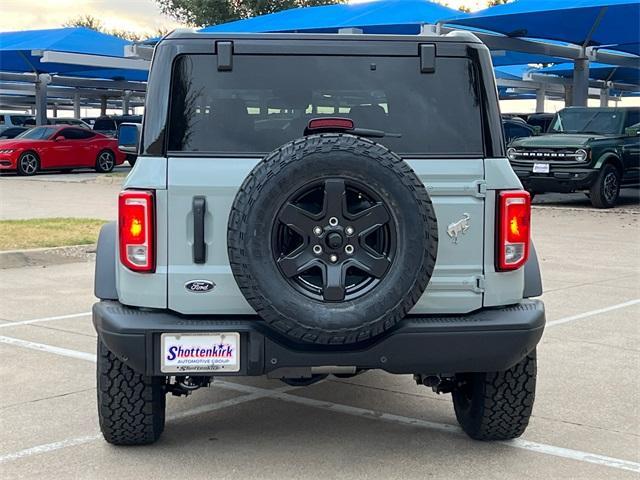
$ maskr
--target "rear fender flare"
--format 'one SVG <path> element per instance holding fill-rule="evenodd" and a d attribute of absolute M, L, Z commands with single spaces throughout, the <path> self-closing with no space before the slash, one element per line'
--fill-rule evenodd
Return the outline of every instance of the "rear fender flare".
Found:
<path fill-rule="evenodd" d="M 118 295 L 116 285 L 116 249 L 117 231 L 116 222 L 111 222 L 104 225 L 101 229 L 97 245 L 94 287 L 94 293 L 96 297 L 102 300 L 118 300 Z"/>

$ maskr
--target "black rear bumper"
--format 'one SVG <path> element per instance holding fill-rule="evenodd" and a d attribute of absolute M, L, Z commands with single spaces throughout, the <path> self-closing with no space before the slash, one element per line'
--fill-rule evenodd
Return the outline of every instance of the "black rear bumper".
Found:
<path fill-rule="evenodd" d="M 268 374 L 275 376 L 291 376 L 290 372 L 300 372 L 314 367 L 343 366 L 361 369 L 380 369 L 393 373 L 449 374 L 460 372 L 477 372 L 506 370 L 517 363 L 535 348 L 542 335 L 545 323 L 544 304 L 538 300 L 523 300 L 520 304 L 494 309 L 485 309 L 463 316 L 407 316 L 397 327 L 369 343 L 350 347 L 310 346 L 292 343 L 271 330 L 259 317 L 185 317 L 166 311 L 148 311 L 127 307 L 113 301 L 100 301 L 93 306 L 93 323 L 100 337 L 107 347 L 125 363 L 135 370 L 148 375 L 164 375 L 160 370 L 160 337 L 162 333 L 217 332 L 240 332 L 240 372 L 215 374 L 222 376 L 232 375 L 253 376 Z"/>

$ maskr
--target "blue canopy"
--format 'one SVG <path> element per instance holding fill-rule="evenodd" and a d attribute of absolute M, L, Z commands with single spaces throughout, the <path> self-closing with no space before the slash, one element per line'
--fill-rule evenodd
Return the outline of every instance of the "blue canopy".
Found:
<path fill-rule="evenodd" d="M 262 32 L 309 32 L 324 33 L 335 32 L 341 28 L 361 28 L 365 33 L 388 34 L 418 34 L 422 24 L 435 24 L 440 20 L 459 15 L 460 12 L 426 0 L 382 0 L 355 4 L 338 4 L 334 5 L 291 9 L 275 13 L 203 28 L 203 32 L 230 32 L 239 33 Z"/>
<path fill-rule="evenodd" d="M 458 16 L 445 23 L 465 26 L 503 34 L 507 36 L 556 40 L 584 46 L 605 46 L 618 51 L 636 54 L 640 54 L 640 2 L 636 0 L 516 0 L 514 2 L 489 8 L 470 15 Z"/>
<path fill-rule="evenodd" d="M 595 63 L 591 63 L 589 67 L 589 77 L 594 80 L 602 80 L 635 85 L 639 85 L 640 90 L 640 70 L 632 68 L 614 66 L 605 64 Z M 569 63 L 564 63 L 545 68 L 539 70 L 540 73 L 550 74 L 570 78 L 573 76 L 573 64 Z"/>
<path fill-rule="evenodd" d="M 68 28 L 22 31 L 14 32 L 0 32 L 0 71 L 11 72 L 49 73 L 70 76 L 124 80 L 138 80 L 143 81 L 147 79 L 147 72 L 138 70 L 106 69 L 100 67 L 41 62 L 39 56 L 32 54 L 38 51 L 52 51 L 124 58 L 124 48 L 130 42 L 114 36 L 105 34 L 86 28 Z"/>

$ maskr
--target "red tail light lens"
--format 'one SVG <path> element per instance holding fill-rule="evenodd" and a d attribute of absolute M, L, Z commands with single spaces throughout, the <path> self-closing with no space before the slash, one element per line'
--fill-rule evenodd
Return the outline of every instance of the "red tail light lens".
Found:
<path fill-rule="evenodd" d="M 502 271 L 506 271 L 518 269 L 527 261 L 529 255 L 531 210 L 529 193 L 525 191 L 503 191 L 498 193 L 498 240 L 496 252 L 496 269 Z"/>
<path fill-rule="evenodd" d="M 126 190 L 120 193 L 119 200 L 119 246 L 121 263 L 128 268 L 137 272 L 153 272 L 155 268 L 155 254 L 154 195 L 153 191 Z"/>

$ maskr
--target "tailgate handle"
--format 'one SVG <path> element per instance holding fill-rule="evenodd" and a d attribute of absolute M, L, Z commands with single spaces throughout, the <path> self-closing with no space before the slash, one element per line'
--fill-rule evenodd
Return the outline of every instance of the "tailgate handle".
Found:
<path fill-rule="evenodd" d="M 193 198 L 192 208 L 194 221 L 193 254 L 193 261 L 197 264 L 202 264 L 206 262 L 205 224 L 206 204 L 206 198 L 202 196 L 198 196 Z"/>

